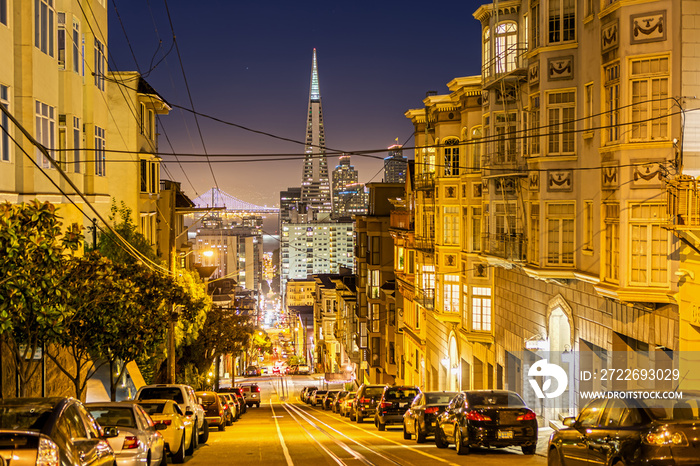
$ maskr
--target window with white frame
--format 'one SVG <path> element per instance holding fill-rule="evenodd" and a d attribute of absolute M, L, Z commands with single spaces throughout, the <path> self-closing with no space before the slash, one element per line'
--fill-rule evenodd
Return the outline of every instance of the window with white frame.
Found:
<path fill-rule="evenodd" d="M 368 289 L 368 297 L 371 299 L 380 299 L 380 269 L 375 269 L 370 271 L 370 277 Z"/>
<path fill-rule="evenodd" d="M 548 153 L 551 155 L 568 154 L 573 154 L 575 150 L 575 91 L 558 91 L 547 94 L 548 102 L 547 112 L 548 116 Z"/>
<path fill-rule="evenodd" d="M 470 239 L 471 252 L 476 252 L 481 251 L 481 245 L 482 235 L 481 231 L 482 221 L 482 211 L 481 207 L 476 207 L 472 206 L 471 209 L 471 241 Z"/>
<path fill-rule="evenodd" d="M 0 139 L 0 161 L 10 162 L 10 149 L 8 132 L 10 131 L 9 120 L 6 114 L 2 113 L 0 116 Z M 9 88 L 4 85 L 0 85 L 0 103 L 4 108 L 9 109 Z"/>
<path fill-rule="evenodd" d="M 80 73 L 82 60 L 80 52 L 81 43 L 80 26 L 79 20 L 75 17 L 73 17 L 72 42 L 72 54 L 73 66 L 72 68 L 75 73 Z"/>
<path fill-rule="evenodd" d="M 445 274 L 443 281 L 443 311 L 450 313 L 459 313 L 459 307 L 460 275 Z"/>
<path fill-rule="evenodd" d="M 630 73 L 632 106 L 631 111 L 631 132 L 630 136 L 632 140 L 655 140 L 668 139 L 669 80 L 669 58 L 665 56 L 632 60 Z"/>
<path fill-rule="evenodd" d="M 367 323 L 365 322 L 360 322 L 359 325 L 359 345 L 357 345 L 361 348 L 367 348 L 367 342 L 368 338 L 367 331 Z"/>
<path fill-rule="evenodd" d="M 375 333 L 380 331 L 380 303 L 372 303 L 370 307 L 370 314 L 371 332 Z"/>
<path fill-rule="evenodd" d="M 518 56 L 517 41 L 518 35 L 517 24 L 514 22 L 505 22 L 497 25 L 495 29 L 494 45 L 495 47 L 495 72 L 497 74 L 510 72 L 517 68 L 518 62 Z"/>
<path fill-rule="evenodd" d="M 54 0 L 34 0 L 35 12 L 35 46 L 42 52 L 52 57 L 54 56 L 54 38 L 55 34 L 54 29 L 54 17 L 55 13 L 54 4 Z"/>
<path fill-rule="evenodd" d="M 485 77 L 489 77 L 491 74 L 491 68 L 490 64 L 492 59 L 491 50 L 491 30 L 489 27 L 485 27 L 483 34 L 483 54 L 484 66 L 483 68 Z"/>
<path fill-rule="evenodd" d="M 584 96 L 585 100 L 584 107 L 584 130 L 590 130 L 593 126 L 593 83 L 589 83 L 584 86 Z"/>
<path fill-rule="evenodd" d="M 605 119 L 605 143 L 615 143 L 619 141 L 620 135 L 619 127 L 620 121 L 620 64 L 618 62 L 604 67 L 604 97 Z"/>
<path fill-rule="evenodd" d="M 492 159 L 500 163 L 514 162 L 516 154 L 517 130 L 517 116 L 515 112 L 501 113 L 496 113 L 494 120 L 495 124 L 496 148 L 495 154 L 492 154 Z"/>
<path fill-rule="evenodd" d="M 584 201 L 584 227 L 583 248 L 584 250 L 591 251 L 593 248 L 593 201 Z"/>
<path fill-rule="evenodd" d="M 455 245 L 459 244 L 459 207 L 455 206 L 450 206 L 448 207 L 444 207 L 443 212 L 443 244 L 448 245 Z"/>
<path fill-rule="evenodd" d="M 539 13 L 540 9 L 540 5 L 539 0 L 532 0 L 530 9 L 531 13 L 530 16 L 532 20 L 530 35 L 530 44 L 531 50 L 539 47 L 540 43 L 540 17 Z"/>
<path fill-rule="evenodd" d="M 536 202 L 530 202 L 530 219 L 528 243 L 528 261 L 534 264 L 539 264 L 540 261 L 539 256 L 539 241 L 540 227 L 539 223 L 540 219 L 540 205 Z"/>
<path fill-rule="evenodd" d="M 57 35 L 57 52 L 58 66 L 59 70 L 64 70 L 66 65 L 66 29 L 65 20 L 66 14 L 63 12 L 57 12 L 57 22 L 58 26 Z"/>
<path fill-rule="evenodd" d="M 422 290 L 435 290 L 435 266 L 429 265 L 423 265 L 421 271 L 422 269 L 421 276 L 421 282 Z"/>
<path fill-rule="evenodd" d="M 444 157 L 444 176 L 458 176 L 460 173 L 460 153 L 459 140 L 453 138 L 445 140 L 443 149 Z"/>
<path fill-rule="evenodd" d="M 80 120 L 78 117 L 73 117 L 73 173 L 81 173 L 81 153 L 82 133 L 81 129 Z"/>
<path fill-rule="evenodd" d="M 94 153 L 95 175 L 100 176 L 105 176 L 106 172 L 106 168 L 105 151 L 106 146 L 105 143 L 105 130 L 95 125 L 94 142 Z"/>
<path fill-rule="evenodd" d="M 470 328 L 469 325 L 471 313 L 470 297 L 469 290 L 469 285 L 462 285 L 462 324 L 464 329 Z"/>
<path fill-rule="evenodd" d="M 574 264 L 574 228 L 575 214 L 574 203 L 553 203 L 547 205 L 547 265 L 562 266 L 570 266 Z"/>
<path fill-rule="evenodd" d="M 48 152 L 51 157 L 54 157 L 53 150 L 55 146 L 56 129 L 55 108 L 37 100 L 35 103 L 36 119 L 36 139 Z M 53 168 L 48 158 L 37 148 L 36 152 L 37 156 L 37 162 L 41 168 Z"/>
<path fill-rule="evenodd" d="M 662 204 L 641 204 L 630 204 L 630 283 L 636 285 L 663 286 L 667 285 L 669 277 L 668 273 L 669 233 L 664 227 L 664 220 L 666 216 L 666 207 Z"/>
<path fill-rule="evenodd" d="M 604 209 L 605 245 L 605 276 L 606 280 L 618 282 L 619 278 L 619 248 L 620 210 L 619 203 L 605 203 Z"/>
<path fill-rule="evenodd" d="M 139 108 L 140 106 L 140 132 L 141 134 L 145 134 L 146 119 L 146 108 L 144 103 L 140 103 Z"/>
<path fill-rule="evenodd" d="M 472 287 L 472 319 L 471 328 L 473 331 L 486 332 L 491 332 L 492 316 L 491 293 L 491 289 L 487 287 Z"/>
<path fill-rule="evenodd" d="M 576 10 L 576 0 L 549 0 L 548 19 L 548 42 L 551 44 L 576 40 L 575 22 Z"/>
<path fill-rule="evenodd" d="M 528 153 L 531 155 L 538 155 L 540 152 L 540 94 L 530 96 L 530 106 L 529 110 L 530 112 L 528 124 L 529 124 L 529 130 L 528 139 L 529 149 Z"/>
<path fill-rule="evenodd" d="M 97 88 L 103 91 L 105 90 L 105 82 L 106 64 L 105 47 L 103 43 L 96 38 L 94 40 L 94 65 L 93 69 L 95 77 L 95 84 Z"/>
<path fill-rule="evenodd" d="M 469 169 L 472 170 L 480 170 L 481 166 L 482 153 L 481 149 L 482 127 L 478 126 L 471 129 L 471 150 L 472 156 Z"/>

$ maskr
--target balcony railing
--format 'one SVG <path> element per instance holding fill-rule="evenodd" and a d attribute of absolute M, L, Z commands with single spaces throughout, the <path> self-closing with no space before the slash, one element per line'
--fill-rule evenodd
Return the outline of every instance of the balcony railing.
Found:
<path fill-rule="evenodd" d="M 525 237 L 522 233 L 515 233 L 511 234 L 491 234 L 483 235 L 482 240 L 483 240 L 482 249 L 484 253 L 512 261 L 523 261 L 526 259 L 527 245 L 527 241 Z"/>
<path fill-rule="evenodd" d="M 507 47 L 498 53 L 492 58 L 485 63 L 482 67 L 482 78 L 485 83 L 489 83 L 510 74 L 516 74 L 526 76 L 527 68 L 527 61 L 524 57 L 528 50 L 524 44 L 514 44 Z"/>
<path fill-rule="evenodd" d="M 700 196 L 698 190 L 698 181 L 688 175 L 684 175 L 669 181 L 667 188 L 667 195 L 668 199 L 667 206 L 669 228 L 678 229 L 695 229 L 700 228 Z"/>
<path fill-rule="evenodd" d="M 416 249 L 428 252 L 434 251 L 435 245 L 435 240 L 434 236 L 416 236 L 414 239 L 414 244 Z"/>
<path fill-rule="evenodd" d="M 435 299 L 435 289 L 417 289 L 416 298 L 416 302 L 425 308 L 425 309 L 432 310 L 434 309 Z"/>
<path fill-rule="evenodd" d="M 411 215 L 409 211 L 393 210 L 390 214 L 390 228 L 405 230 L 412 230 L 414 226 L 411 220 Z"/>
<path fill-rule="evenodd" d="M 415 182 L 415 188 L 419 190 L 429 190 L 434 189 L 435 185 L 435 172 L 424 172 L 422 173 L 416 173 L 414 180 Z"/>

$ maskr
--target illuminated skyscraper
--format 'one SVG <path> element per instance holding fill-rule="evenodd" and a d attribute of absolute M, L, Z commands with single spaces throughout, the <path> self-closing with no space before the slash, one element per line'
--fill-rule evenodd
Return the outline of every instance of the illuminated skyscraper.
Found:
<path fill-rule="evenodd" d="M 328 169 L 325 151 L 325 138 L 319 82 L 316 53 L 316 48 L 313 52 L 312 72 L 306 130 L 305 151 L 306 155 L 304 163 L 301 190 L 301 202 L 307 205 L 309 211 L 313 213 L 313 218 L 321 220 L 328 216 L 332 209 L 330 187 Z"/>

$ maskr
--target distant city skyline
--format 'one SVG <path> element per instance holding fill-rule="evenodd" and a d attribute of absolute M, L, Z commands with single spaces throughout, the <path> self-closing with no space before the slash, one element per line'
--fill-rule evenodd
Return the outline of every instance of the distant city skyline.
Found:
<path fill-rule="evenodd" d="M 352 155 L 361 183 L 381 180 L 386 148 L 397 142 L 411 148 L 413 127 L 404 114 L 408 109 L 421 107 L 426 91 L 448 92 L 446 85 L 452 78 L 480 73 L 480 51 L 471 45 L 479 42 L 480 24 L 472 16 L 482 1 L 441 1 L 427 18 L 419 2 L 357 2 L 348 4 L 269 2 L 238 3 L 213 0 L 204 8 L 193 8 L 191 3 L 175 0 L 166 3 L 150 2 L 146 7 L 142 2 L 126 1 L 108 4 L 109 24 L 109 69 L 141 71 L 149 84 L 175 108 L 159 122 L 160 152 L 193 153 L 206 154 L 252 154 L 250 158 L 240 158 L 234 163 L 210 156 L 211 167 L 201 158 L 163 156 L 162 177 L 182 182 L 183 191 L 192 199 L 216 186 L 241 200 L 260 205 L 279 205 L 279 192 L 297 184 L 302 172 L 309 83 L 309 58 L 316 47 L 322 69 L 325 134 L 329 166 L 335 166 L 339 158 L 331 150 L 352 153 L 357 151 L 380 150 L 370 157 Z M 432 19 L 444 15 L 463 18 L 459 28 L 432 28 L 429 36 L 418 32 L 430 27 Z M 294 141 L 282 140 L 223 124 L 201 116 L 195 121 L 191 112 L 192 104 L 198 113 Z M 173 47 L 172 35 L 176 35 L 178 48 Z M 185 85 L 179 57 L 188 81 Z M 404 153 L 412 159 L 412 149 Z"/>

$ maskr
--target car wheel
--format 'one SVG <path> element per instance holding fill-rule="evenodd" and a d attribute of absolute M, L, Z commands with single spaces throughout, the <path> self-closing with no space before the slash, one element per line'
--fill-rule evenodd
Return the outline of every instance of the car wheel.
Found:
<path fill-rule="evenodd" d="M 408 433 L 405 422 L 403 424 L 403 437 L 405 440 L 409 440 L 411 439 L 411 435 L 412 434 Z"/>
<path fill-rule="evenodd" d="M 209 427 L 208 423 L 205 419 L 203 425 L 203 431 L 199 436 L 198 441 L 199 439 L 199 444 L 204 444 L 208 441 L 209 435 Z"/>
<path fill-rule="evenodd" d="M 349 414 L 350 420 L 351 422 L 355 422 L 356 421 L 356 417 L 352 412 Z"/>
<path fill-rule="evenodd" d="M 359 413 L 357 414 L 356 415 L 356 422 L 359 424 L 363 422 L 363 418 Z"/>
<path fill-rule="evenodd" d="M 421 430 L 420 425 L 417 421 L 416 421 L 414 425 L 414 430 L 416 434 L 416 439 L 417 443 L 424 443 L 426 440 L 426 434 Z"/>
<path fill-rule="evenodd" d="M 522 446 L 521 448 L 524 455 L 534 455 L 536 451 L 536 444 L 532 444 L 534 445 L 526 446 Z"/>
<path fill-rule="evenodd" d="M 551 448 L 548 453 L 547 460 L 547 462 L 548 466 L 562 466 L 560 455 L 556 448 Z"/>
<path fill-rule="evenodd" d="M 221 421 L 223 422 L 218 426 L 218 430 L 221 432 L 225 431 L 226 427 L 226 423 L 225 421 Z"/>
<path fill-rule="evenodd" d="M 256 405 L 256 408 L 260 408 L 260 404 L 259 401 Z"/>
<path fill-rule="evenodd" d="M 161 458 L 161 460 L 158 466 L 166 466 L 167 464 L 167 458 L 166 453 L 164 448 L 162 451 Z"/>
<path fill-rule="evenodd" d="M 185 443 L 186 441 L 185 434 L 183 433 L 179 449 L 174 453 L 172 455 L 172 459 L 174 463 L 183 463 L 185 460 L 186 453 L 185 452 Z"/>
<path fill-rule="evenodd" d="M 386 427 L 386 424 L 381 422 L 379 419 L 377 419 L 376 424 L 378 430 L 381 431 L 385 431 Z"/>
<path fill-rule="evenodd" d="M 464 455 L 469 454 L 470 450 L 469 446 L 464 444 L 464 440 L 462 437 L 461 427 L 457 426 L 456 429 L 455 439 L 456 451 L 458 455 Z"/>
<path fill-rule="evenodd" d="M 437 425 L 435 431 L 435 444 L 437 448 L 441 448 L 442 449 L 447 448 L 448 445 L 443 436 L 442 430 L 439 425 Z"/>

